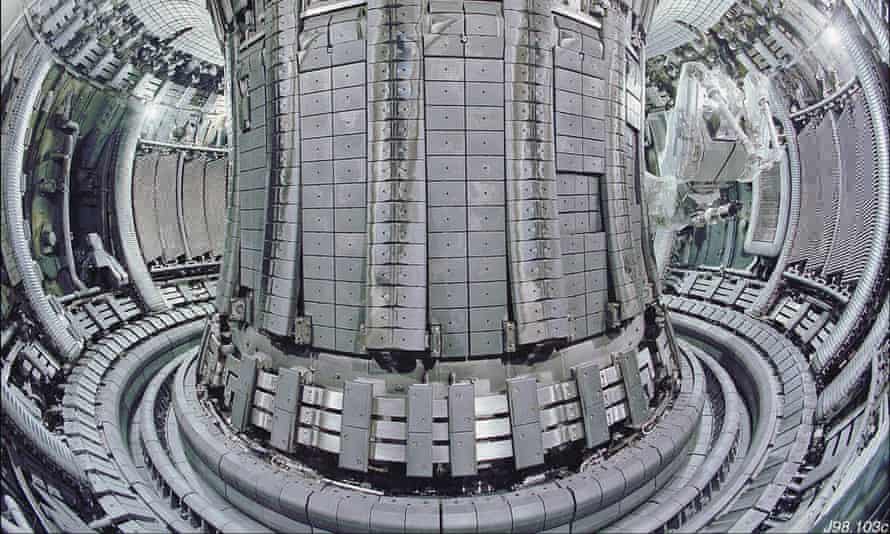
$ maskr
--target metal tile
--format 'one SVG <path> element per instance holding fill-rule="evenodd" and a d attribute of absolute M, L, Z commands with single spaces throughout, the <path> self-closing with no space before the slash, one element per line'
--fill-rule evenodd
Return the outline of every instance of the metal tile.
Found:
<path fill-rule="evenodd" d="M 332 87 L 331 69 L 326 68 L 300 74 L 300 90 L 301 94 L 306 94 L 321 91 L 329 91 Z"/>
<path fill-rule="evenodd" d="M 427 106 L 426 111 L 426 126 L 428 130 L 458 130 L 463 131 L 467 124 L 464 119 L 464 108 L 461 106 Z"/>
<path fill-rule="evenodd" d="M 431 283 L 462 282 L 467 282 L 467 262 L 466 258 L 456 258 L 450 257 L 440 258 L 430 257 L 429 262 L 429 278 Z"/>
<path fill-rule="evenodd" d="M 502 257 L 506 255 L 506 237 L 504 231 L 491 231 L 489 232 L 471 232 L 468 237 L 468 255 L 472 257 L 493 256 L 498 256 Z"/>
<path fill-rule="evenodd" d="M 494 59 L 471 59 L 467 58 L 465 64 L 465 73 L 466 81 L 471 82 L 486 82 L 501 83 L 504 79 L 504 65 L 500 60 Z"/>
<path fill-rule="evenodd" d="M 366 229 L 366 208 L 338 208 L 336 211 L 335 223 L 334 228 L 337 233 L 352 233 L 361 232 Z"/>
<path fill-rule="evenodd" d="M 448 283 L 440 284 L 431 283 L 429 287 L 430 299 L 431 305 L 442 308 L 464 308 L 468 306 L 468 296 L 464 284 L 452 284 Z"/>
<path fill-rule="evenodd" d="M 504 103 L 504 85 L 499 83 L 475 82 L 467 82 L 465 86 L 466 92 L 466 104 L 469 106 L 502 106 Z"/>
<path fill-rule="evenodd" d="M 468 154 L 475 155 L 480 155 L 495 156 L 504 154 L 504 138 L 502 132 L 491 132 L 467 131 L 466 149 Z"/>
<path fill-rule="evenodd" d="M 306 279 L 304 282 L 304 289 L 305 299 L 309 301 L 325 303 L 326 302 L 334 302 L 334 285 L 333 281 L 327 280 Z"/>
<path fill-rule="evenodd" d="M 418 477 L 431 478 L 433 474 L 433 433 L 409 432 L 406 443 L 406 475 L 409 477 Z"/>
<path fill-rule="evenodd" d="M 475 391 L 472 383 L 457 383 L 449 386 L 448 404 L 449 414 L 449 423 L 450 459 L 452 476 L 466 476 L 476 473 L 475 436 Z"/>
<path fill-rule="evenodd" d="M 361 157 L 365 155 L 367 143 L 366 135 L 362 132 L 361 134 L 343 135 L 337 137 L 336 143 L 333 144 L 333 157 L 340 159 Z"/>
<path fill-rule="evenodd" d="M 334 65 L 340 65 L 364 61 L 366 56 L 366 40 L 356 40 L 355 41 L 333 44 L 331 62 Z"/>
<path fill-rule="evenodd" d="M 468 310 L 465 308 L 458 308 L 440 309 L 433 307 L 432 302 L 430 313 L 432 323 L 440 325 L 444 334 L 464 333 L 468 332 Z"/>
<path fill-rule="evenodd" d="M 459 82 L 464 81 L 464 65 L 462 60 L 451 58 L 440 58 L 430 57 L 425 59 L 425 65 L 424 76 L 426 80 L 433 81 L 446 81 Z"/>
<path fill-rule="evenodd" d="M 326 279 L 333 279 L 334 271 L 334 261 L 333 257 L 327 256 L 303 256 L 303 270 L 305 278 Z"/>
<path fill-rule="evenodd" d="M 351 134 L 365 133 L 367 126 L 366 109 L 357 109 L 355 110 L 337 112 L 332 115 L 333 134 L 339 136 L 345 136 Z M 364 150 L 363 148 L 360 155 L 364 155 Z M 347 157 L 345 156 L 337 156 L 340 157 Z"/>
<path fill-rule="evenodd" d="M 429 182 L 428 187 L 429 197 L 428 202 L 430 207 L 449 206 L 465 206 L 467 203 L 466 187 L 464 183 L 458 182 Z"/>
<path fill-rule="evenodd" d="M 232 426 L 239 431 L 244 431 L 249 423 L 249 415 L 252 404 L 256 380 L 256 374 L 257 362 L 256 358 L 247 355 L 243 355 L 240 363 L 237 386 L 234 391 L 234 396 L 232 404 Z"/>
<path fill-rule="evenodd" d="M 409 433 L 432 433 L 433 429 L 433 393 L 432 386 L 425 384 L 414 384 L 409 387 L 407 398 L 408 420 L 407 429 Z"/>
<path fill-rule="evenodd" d="M 468 227 L 470 231 L 502 231 L 505 227 L 505 209 L 489 206 L 483 207 L 472 207 L 468 208 L 469 217 L 468 220 Z"/>
<path fill-rule="evenodd" d="M 503 354 L 504 350 L 503 341 L 503 332 L 499 331 L 493 331 L 489 332 L 471 332 L 470 337 L 470 355 L 480 355 Z"/>
<path fill-rule="evenodd" d="M 506 305 L 507 301 L 506 286 L 503 282 L 470 282 L 470 294 L 469 299 L 471 308 L 479 307 L 501 305 Z"/>
<path fill-rule="evenodd" d="M 332 69 L 332 86 L 337 88 L 364 85 L 366 78 L 366 67 L 364 63 L 352 63 L 345 65 L 337 66 Z"/>
<path fill-rule="evenodd" d="M 335 288 L 335 300 L 338 305 L 348 305 L 357 306 L 364 303 L 365 284 L 362 282 L 349 282 L 338 279 Z"/>
<path fill-rule="evenodd" d="M 305 255 L 334 255 L 334 241 L 332 233 L 320 232 L 304 232 L 303 237 L 303 251 Z"/>
<path fill-rule="evenodd" d="M 367 173 L 367 161 L 363 158 L 358 159 L 340 160 L 334 160 L 332 171 L 333 180 L 339 183 L 355 183 L 364 184 Z M 306 172 L 304 164 L 304 173 Z"/>
<path fill-rule="evenodd" d="M 502 36 L 495 36 L 485 35 L 481 36 L 477 35 L 465 35 L 466 41 L 464 51 L 467 58 L 505 58 L 505 53 L 504 40 Z M 482 30 L 486 32 L 492 30 Z"/>
<path fill-rule="evenodd" d="M 441 180 L 465 180 L 468 174 L 467 165 L 470 160 L 462 156 L 436 156 L 428 155 L 426 159 L 427 176 L 430 181 Z"/>
<path fill-rule="evenodd" d="M 340 88 L 333 90 L 333 112 L 345 111 L 364 108 L 367 104 L 364 86 L 356 86 L 354 87 Z"/>
<path fill-rule="evenodd" d="M 626 393 L 628 410 L 628 417 L 631 425 L 641 425 L 648 419 L 648 402 L 644 394 L 642 387 L 637 360 L 637 356 L 635 352 L 628 351 L 615 356 L 614 360 L 621 370 L 622 378 Z"/>
<path fill-rule="evenodd" d="M 336 258 L 334 267 L 335 277 L 338 281 L 360 282 L 364 281 L 366 268 L 366 261 L 362 258 Z"/>
<path fill-rule="evenodd" d="M 304 210 L 304 230 L 311 232 L 326 231 L 333 231 L 333 209 L 308 209 L 308 208 Z"/>
<path fill-rule="evenodd" d="M 306 139 L 301 142 L 301 150 L 303 161 L 313 161 L 328 160 L 332 159 L 333 151 L 333 147 L 332 138 L 327 137 L 316 139 Z"/>
<path fill-rule="evenodd" d="M 305 308 L 305 312 L 307 316 L 311 317 L 313 326 L 335 327 L 335 316 L 333 304 L 317 302 L 306 301 Z"/>
<path fill-rule="evenodd" d="M 609 441 L 610 437 L 600 374 L 600 369 L 598 365 L 592 362 L 588 362 L 575 368 L 574 372 L 582 410 L 586 444 L 588 448 L 595 447 Z"/>
<path fill-rule="evenodd" d="M 332 112 L 332 95 L 328 92 L 317 93 L 304 95 L 300 96 L 300 112 L 303 117 L 308 116 Z"/>
<path fill-rule="evenodd" d="M 514 458 L 516 469 L 522 469 L 533 466 L 540 465 L 544 463 L 542 436 L 540 425 L 537 421 L 523 425 L 514 426 L 512 430 L 513 436 L 513 440 Z"/>
<path fill-rule="evenodd" d="M 369 443 L 369 429 L 349 426 L 342 427 L 340 439 L 341 447 L 338 462 L 340 468 L 363 472 L 367 470 L 368 465 Z"/>
<path fill-rule="evenodd" d="M 464 54 L 464 47 L 459 35 L 431 34 L 424 34 L 423 39 L 424 52 L 426 56 L 435 56 L 462 57 Z"/>
<path fill-rule="evenodd" d="M 464 132 L 453 132 L 429 131 L 427 134 L 428 143 L 427 144 L 427 153 L 430 155 L 453 155 L 466 153 L 467 149 L 465 136 Z"/>

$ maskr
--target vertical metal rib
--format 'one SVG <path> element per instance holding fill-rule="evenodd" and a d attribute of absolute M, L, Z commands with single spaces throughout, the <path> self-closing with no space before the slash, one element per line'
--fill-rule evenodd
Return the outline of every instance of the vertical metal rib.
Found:
<path fill-rule="evenodd" d="M 370 350 L 394 350 L 421 351 L 426 349 L 427 286 L 426 213 L 426 186 L 424 132 L 421 20 L 420 2 L 384 0 L 369 8 L 368 17 L 381 20 L 381 24 L 367 24 L 374 34 L 369 36 L 367 54 L 369 79 L 368 158 L 368 268 L 366 318 L 366 347 Z"/>
<path fill-rule="evenodd" d="M 221 315 L 228 316 L 231 310 L 231 300 L 239 284 L 240 272 L 240 188 L 239 184 L 237 138 L 240 132 L 240 107 L 234 104 L 231 108 L 229 144 L 231 144 L 225 170 L 230 177 L 226 186 L 227 204 L 225 229 L 222 252 L 220 278 L 216 298 L 216 307 Z M 237 92 L 236 66 L 237 48 L 232 38 L 225 43 L 225 55 L 226 61 L 225 76 L 226 86 L 230 94 L 230 98 L 234 99 Z M 218 241 L 214 239 L 213 250 L 216 255 L 219 246 Z"/>
<path fill-rule="evenodd" d="M 606 113 L 606 166 L 602 193 L 604 209 L 604 223 L 607 240 L 608 271 L 610 276 L 610 301 L 618 304 L 617 316 L 612 318 L 625 319 L 630 318 L 642 312 L 642 301 L 638 286 L 635 282 L 637 256 L 631 227 L 630 196 L 632 192 L 628 185 L 625 173 L 625 92 L 624 87 L 626 60 L 623 13 L 616 8 L 608 10 L 608 16 L 604 25 L 605 56 L 608 62 Z"/>
<path fill-rule="evenodd" d="M 140 131 L 144 115 L 142 110 L 128 108 L 126 127 L 116 155 L 115 180 L 114 188 L 116 220 L 120 237 L 122 256 L 131 280 L 145 306 L 152 311 L 161 311 L 168 308 L 168 304 L 150 277 L 137 234 L 137 229 L 134 213 L 133 194 L 134 166 Z"/>
<path fill-rule="evenodd" d="M 288 335 L 293 332 L 301 280 L 301 243 L 299 226 L 301 209 L 300 188 L 301 184 L 300 161 L 300 123 L 299 84 L 296 49 L 293 44 L 299 19 L 299 1 L 273 3 L 267 7 L 266 24 L 269 30 L 266 44 L 271 66 L 271 81 L 266 85 L 267 101 L 272 101 L 266 127 L 270 141 L 268 149 L 271 154 L 268 205 L 266 220 L 264 275 L 264 305 L 263 328 L 276 335 Z"/>
<path fill-rule="evenodd" d="M 517 341 L 520 345 L 567 337 L 569 333 L 561 250 L 553 138 L 553 40 L 554 26 L 549 4 L 532 1 L 505 3 L 506 44 L 505 49 L 505 115 L 506 127 L 514 134 L 506 146 L 506 159 L 508 243 L 510 282 Z"/>

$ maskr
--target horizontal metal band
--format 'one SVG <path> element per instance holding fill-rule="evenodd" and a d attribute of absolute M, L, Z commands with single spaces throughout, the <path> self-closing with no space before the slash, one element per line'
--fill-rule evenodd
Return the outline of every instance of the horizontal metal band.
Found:
<path fill-rule="evenodd" d="M 318 386 L 306 385 L 302 390 L 296 424 L 296 443 L 336 454 L 341 452 L 340 437 L 342 426 L 343 392 Z M 536 392 L 543 448 L 547 450 L 585 437 L 577 384 L 573 379 L 564 382 L 538 387 Z M 408 437 L 407 398 L 403 396 L 378 395 L 372 398 L 370 427 L 368 434 L 369 460 L 380 462 L 406 462 L 406 444 Z M 506 393 L 475 396 L 474 434 L 477 462 L 508 459 L 513 455 L 510 413 Z M 251 424 L 271 432 L 274 424 L 275 389 L 278 379 L 276 374 L 260 370 L 257 374 L 257 380 L 250 417 Z M 627 418 L 626 392 L 617 365 L 612 365 L 600 371 L 604 403 L 606 407 L 606 423 L 610 426 Z M 450 462 L 448 410 L 448 400 L 440 398 L 432 400 L 432 457 L 434 463 L 446 464 Z M 648 350 L 638 354 L 638 367 L 650 381 L 653 364 Z"/>

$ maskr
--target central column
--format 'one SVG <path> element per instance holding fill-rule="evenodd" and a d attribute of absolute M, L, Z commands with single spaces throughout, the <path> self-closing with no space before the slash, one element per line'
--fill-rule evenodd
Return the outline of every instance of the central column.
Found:
<path fill-rule="evenodd" d="M 424 132 L 421 8 L 419 0 L 382 0 L 368 3 L 368 155 L 368 234 L 369 252 L 366 312 L 366 348 L 372 351 L 424 351 L 427 347 L 427 283 L 426 182 Z"/>

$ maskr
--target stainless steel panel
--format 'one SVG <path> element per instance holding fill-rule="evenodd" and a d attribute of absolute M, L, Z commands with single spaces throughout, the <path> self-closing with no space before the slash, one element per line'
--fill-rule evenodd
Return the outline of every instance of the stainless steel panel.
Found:
<path fill-rule="evenodd" d="M 329 256 L 303 256 L 303 270 L 305 278 L 329 279 L 333 279 L 334 273 L 334 258 Z"/>
<path fill-rule="evenodd" d="M 304 95 L 300 96 L 300 112 L 303 117 L 308 116 L 332 112 L 332 95 L 328 92 L 317 93 Z"/>
<path fill-rule="evenodd" d="M 499 83 L 475 82 L 468 82 L 465 84 L 466 96 L 466 104 L 469 106 L 503 106 L 504 102 L 504 85 Z"/>
<path fill-rule="evenodd" d="M 471 282 L 507 281 L 507 268 L 505 258 L 496 256 L 494 257 L 473 257 L 469 258 L 469 273 Z"/>
<path fill-rule="evenodd" d="M 459 82 L 464 81 L 464 64 L 463 60 L 451 58 L 435 58 L 431 57 L 425 59 L 424 66 L 425 64 L 424 76 L 426 80 L 435 81 L 444 81 Z"/>
<path fill-rule="evenodd" d="M 431 256 L 429 260 L 429 278 L 431 283 L 458 282 L 467 282 L 467 262 L 466 258 L 437 258 Z M 437 234 L 430 234 L 431 236 Z"/>
<path fill-rule="evenodd" d="M 505 227 L 506 222 L 504 209 L 490 206 L 478 207 L 468 207 L 468 227 L 470 231 L 503 231 Z"/>
<path fill-rule="evenodd" d="M 494 59 L 471 59 L 467 58 L 465 64 L 465 73 L 466 81 L 471 82 L 485 82 L 498 83 L 503 82 L 504 72 L 504 65 L 500 60 Z"/>
<path fill-rule="evenodd" d="M 333 167 L 330 161 L 319 161 L 317 162 L 306 162 L 302 164 L 302 174 L 303 183 L 308 185 L 315 184 L 323 184 L 332 182 Z"/>
<path fill-rule="evenodd" d="M 354 86 L 356 87 L 338 88 L 333 91 L 333 107 L 332 111 L 337 112 L 359 109 L 367 105 L 364 86 Z"/>
<path fill-rule="evenodd" d="M 336 138 L 336 143 L 333 144 L 333 156 L 338 159 L 355 158 L 365 156 L 367 141 L 365 134 L 342 135 Z"/>
<path fill-rule="evenodd" d="M 426 111 L 426 124 L 428 130 L 460 130 L 461 132 L 465 129 L 466 124 L 462 106 L 427 106 Z M 474 124 L 470 121 L 469 124 Z"/>
<path fill-rule="evenodd" d="M 365 84 L 366 76 L 366 67 L 364 63 L 353 63 L 332 68 L 332 77 L 333 87 L 339 88 Z"/>
<path fill-rule="evenodd" d="M 342 258 L 338 257 L 335 261 L 334 270 L 337 281 L 338 280 L 354 282 L 363 282 L 365 277 L 366 263 L 364 258 Z"/>
<path fill-rule="evenodd" d="M 365 230 L 366 224 L 366 219 L 365 208 L 337 208 L 335 216 L 335 231 L 338 233 L 355 233 Z"/>
<path fill-rule="evenodd" d="M 357 183 L 364 184 L 367 173 L 367 161 L 364 159 L 350 159 L 348 160 L 335 160 L 333 164 L 333 174 L 334 180 L 338 183 Z M 304 165 L 304 173 L 306 172 Z"/>
<path fill-rule="evenodd" d="M 311 301 L 306 301 L 305 306 L 305 314 L 311 317 L 313 326 L 335 327 L 335 320 L 334 305 L 330 303 L 323 303 Z"/>
<path fill-rule="evenodd" d="M 468 237 L 469 248 L 468 253 L 470 257 L 495 256 L 505 257 L 506 253 L 506 239 L 504 231 L 494 231 L 492 232 L 471 232 Z"/>
<path fill-rule="evenodd" d="M 439 284 L 431 283 L 429 287 L 430 297 L 430 302 L 435 303 L 435 307 L 444 308 L 467 308 L 469 299 L 466 288 L 463 284 Z"/>
<path fill-rule="evenodd" d="M 466 231 L 467 227 L 466 210 L 457 210 L 451 207 L 429 207 L 429 232 L 436 232 L 461 231 Z"/>
<path fill-rule="evenodd" d="M 467 149 L 464 132 L 453 132 L 429 131 L 427 134 L 428 143 L 427 144 L 427 153 L 430 155 L 450 155 L 466 153 Z"/>
<path fill-rule="evenodd" d="M 334 255 L 334 241 L 332 233 L 322 232 L 310 232 L 308 231 L 303 233 L 303 252 L 307 255 Z"/>
<path fill-rule="evenodd" d="M 467 177 L 467 166 L 468 160 L 461 156 L 435 156 L 429 155 L 426 159 L 427 176 L 431 180 L 465 180 Z"/>
<path fill-rule="evenodd" d="M 431 182 L 428 184 L 429 194 L 428 204 L 430 207 L 447 206 L 465 206 L 467 203 L 466 187 L 464 183 L 458 182 Z"/>
<path fill-rule="evenodd" d="M 476 282 L 470 284 L 470 292 L 469 299 L 471 308 L 488 306 L 503 305 L 507 303 L 506 285 L 501 282 Z"/>
<path fill-rule="evenodd" d="M 301 150 L 303 161 L 313 161 L 328 160 L 332 159 L 333 153 L 333 141 L 329 136 L 324 138 L 302 140 L 301 145 Z"/>
<path fill-rule="evenodd" d="M 466 149 L 468 154 L 475 155 L 480 155 L 495 156 L 504 154 L 504 138 L 502 132 L 490 132 L 468 131 L 466 141 Z"/>
<path fill-rule="evenodd" d="M 352 134 L 356 134 L 365 132 L 367 127 L 367 119 L 365 109 L 356 109 L 358 110 L 344 111 L 334 113 L 332 117 L 333 129 L 334 135 L 341 136 Z"/>

